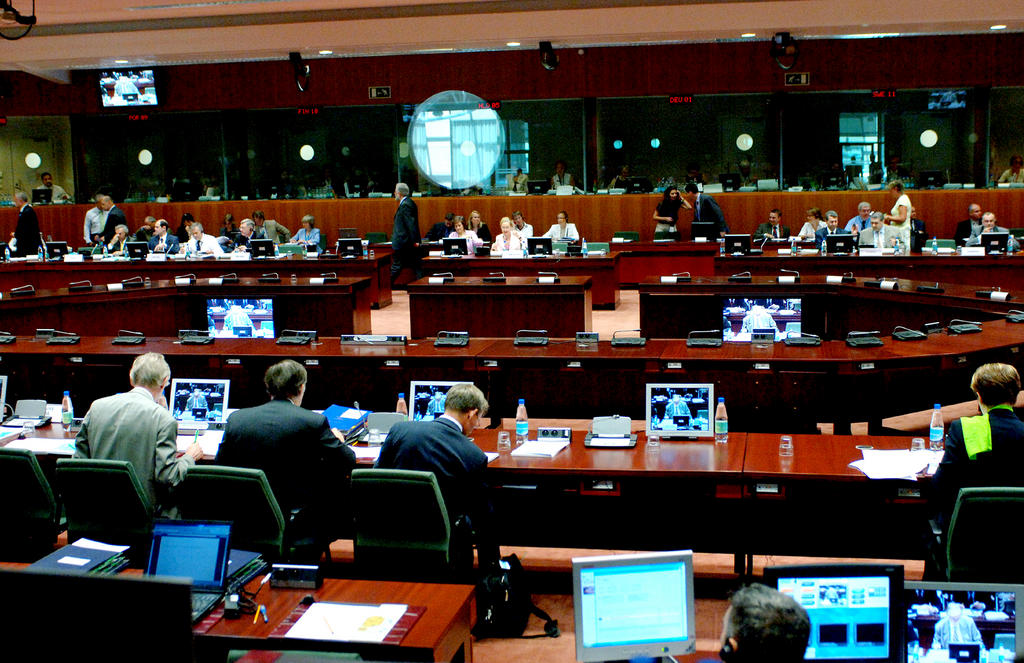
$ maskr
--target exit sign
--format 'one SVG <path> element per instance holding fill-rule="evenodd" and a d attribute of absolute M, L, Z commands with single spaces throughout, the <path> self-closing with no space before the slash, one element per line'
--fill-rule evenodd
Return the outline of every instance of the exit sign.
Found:
<path fill-rule="evenodd" d="M 784 74 L 784 84 L 787 86 L 806 86 L 810 84 L 810 76 L 809 72 L 802 72 L 798 73 L 788 72 Z"/>
<path fill-rule="evenodd" d="M 369 99 L 391 99 L 391 86 L 371 86 L 369 89 Z"/>

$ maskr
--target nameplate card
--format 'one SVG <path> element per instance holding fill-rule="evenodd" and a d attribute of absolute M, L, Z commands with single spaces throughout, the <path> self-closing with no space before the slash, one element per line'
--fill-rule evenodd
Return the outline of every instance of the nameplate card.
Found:
<path fill-rule="evenodd" d="M 1006 291 L 992 291 L 990 294 L 990 299 L 997 301 L 1008 301 L 1010 293 Z"/>
<path fill-rule="evenodd" d="M 678 276 L 661 276 L 659 281 L 663 284 L 678 284 Z"/>
<path fill-rule="evenodd" d="M 709 240 L 705 237 L 698 237 L 694 238 L 694 243 L 705 243 Z"/>
<path fill-rule="evenodd" d="M 780 275 L 777 282 L 781 284 L 793 284 L 797 282 L 798 277 L 791 275 Z"/>
<path fill-rule="evenodd" d="M 106 287 L 109 292 L 115 292 L 122 291 L 124 287 L 122 283 L 109 283 Z"/>
<path fill-rule="evenodd" d="M 428 277 L 428 284 L 444 284 L 446 281 L 446 277 Z"/>
<path fill-rule="evenodd" d="M 879 284 L 880 289 L 885 290 L 894 290 L 898 289 L 898 282 L 894 280 L 882 280 Z"/>
<path fill-rule="evenodd" d="M 444 254 L 443 250 L 441 251 L 429 251 L 428 254 L 429 257 L 442 257 Z"/>
<path fill-rule="evenodd" d="M 507 251 L 503 253 L 499 252 L 498 256 L 504 259 L 522 259 L 526 257 L 520 252 L 511 251 Z M 492 256 L 496 255 L 492 253 Z"/>
<path fill-rule="evenodd" d="M 230 254 L 230 260 L 235 261 L 247 261 L 251 260 L 251 255 L 247 252 L 237 251 Z"/>
<path fill-rule="evenodd" d="M 536 282 L 540 284 L 552 284 L 556 283 L 557 277 L 553 276 L 538 276 Z"/>
<path fill-rule="evenodd" d="M 792 255 L 792 250 L 787 248 L 780 248 L 777 250 L 777 254 L 781 256 L 788 256 Z"/>
<path fill-rule="evenodd" d="M 973 246 L 969 247 L 965 246 L 962 250 L 962 256 L 969 257 L 983 257 L 986 255 L 986 251 L 985 247 L 981 246 Z"/>
<path fill-rule="evenodd" d="M 176 286 L 186 286 L 192 284 L 191 278 L 187 277 L 176 277 L 174 280 Z"/>
<path fill-rule="evenodd" d="M 883 249 L 876 247 L 864 247 L 859 250 L 859 256 L 864 257 L 881 257 L 883 254 Z"/>
<path fill-rule="evenodd" d="M 622 237 L 613 237 L 611 240 L 612 243 L 624 243 L 626 242 L 626 238 Z"/>
<path fill-rule="evenodd" d="M 213 277 L 215 278 L 209 278 L 208 281 L 209 285 L 216 285 L 218 286 L 223 284 L 223 278 L 217 277 Z"/>
<path fill-rule="evenodd" d="M 167 262 L 167 255 L 164 253 L 147 253 L 146 258 L 145 257 L 146 262 Z"/>
<path fill-rule="evenodd" d="M 826 282 L 830 284 L 843 284 L 843 277 L 835 275 L 828 275 L 826 278 Z"/>
<path fill-rule="evenodd" d="M 324 285 L 325 281 L 324 277 L 310 277 L 309 281 L 311 285 Z"/>
<path fill-rule="evenodd" d="M 68 263 L 79 263 L 84 261 L 84 255 L 79 253 L 70 253 L 63 256 L 63 262 Z"/>

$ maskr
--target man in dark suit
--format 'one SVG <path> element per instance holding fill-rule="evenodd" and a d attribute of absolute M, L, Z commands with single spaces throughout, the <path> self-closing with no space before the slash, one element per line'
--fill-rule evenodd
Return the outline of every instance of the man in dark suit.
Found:
<path fill-rule="evenodd" d="M 768 221 L 759 225 L 755 232 L 754 239 L 759 240 L 766 238 L 787 240 L 790 236 L 790 231 L 789 227 L 781 225 L 782 212 L 776 208 L 769 211 Z"/>
<path fill-rule="evenodd" d="M 326 417 L 300 407 L 306 391 L 307 372 L 300 364 L 292 360 L 284 360 L 270 367 L 265 374 L 264 383 L 271 400 L 260 406 L 238 410 L 229 417 L 216 459 L 217 464 L 260 469 L 264 471 L 286 518 L 291 514 L 296 518 L 289 524 L 290 535 L 312 535 L 325 541 L 351 534 L 349 511 L 344 491 L 338 487 L 348 485 L 348 477 L 355 463 L 354 453 L 341 441 L 343 436 L 331 430 Z"/>
<path fill-rule="evenodd" d="M 157 253 L 175 254 L 179 251 L 180 243 L 176 236 L 169 232 L 169 223 L 164 219 L 159 219 L 154 224 L 154 236 L 148 241 L 149 251 Z"/>
<path fill-rule="evenodd" d="M 410 189 L 406 183 L 398 183 L 395 188 L 394 197 L 400 201 L 394 216 L 394 223 L 392 235 L 392 242 L 393 250 L 391 272 L 392 285 L 403 268 L 412 268 L 416 279 L 421 278 L 421 257 L 419 253 L 420 238 L 417 207 L 410 197 Z"/>
<path fill-rule="evenodd" d="M 499 550 L 491 530 L 491 507 L 483 477 L 488 458 L 468 436 L 476 428 L 487 411 L 488 404 L 482 392 L 472 384 L 457 384 L 446 393 L 444 414 L 431 421 L 400 422 L 392 426 L 383 445 L 375 467 L 387 469 L 399 469 L 434 472 L 452 522 L 463 516 L 468 517 L 475 538 L 482 570 L 494 569 L 499 557 Z"/>
<path fill-rule="evenodd" d="M 968 218 L 958 222 L 954 235 L 954 239 L 957 246 L 964 246 L 968 238 L 975 234 L 975 230 L 980 231 L 982 224 L 982 208 L 977 203 L 971 203 L 968 208 Z"/>
<path fill-rule="evenodd" d="M 694 210 L 694 222 L 707 223 L 715 223 L 718 229 L 720 238 L 729 232 L 729 228 L 725 220 L 724 215 L 720 207 L 713 197 L 699 192 L 698 185 L 694 182 L 690 182 L 684 186 L 684 198 Z"/>
<path fill-rule="evenodd" d="M 16 203 L 19 207 L 16 229 L 12 234 L 15 240 L 14 256 L 24 256 L 35 255 L 38 251 L 40 244 L 40 230 L 37 215 L 29 202 L 28 193 L 20 191 L 15 194 Z"/>
<path fill-rule="evenodd" d="M 824 241 L 826 236 L 836 234 L 852 234 L 844 228 L 839 228 L 839 222 L 838 213 L 833 210 L 826 211 L 826 223 L 824 227 L 818 229 L 815 234 L 817 244 L 819 245 Z"/>
<path fill-rule="evenodd" d="M 424 239 L 429 242 L 439 242 L 449 236 L 453 228 L 455 215 L 451 212 L 447 212 L 445 216 L 444 221 L 438 222 L 429 230 Z"/>
<path fill-rule="evenodd" d="M 107 212 L 103 233 L 105 243 L 109 244 L 115 236 L 117 225 L 123 225 L 128 226 L 128 222 L 124 213 L 121 209 L 116 207 L 110 196 L 103 196 L 100 201 L 101 209 Z"/>

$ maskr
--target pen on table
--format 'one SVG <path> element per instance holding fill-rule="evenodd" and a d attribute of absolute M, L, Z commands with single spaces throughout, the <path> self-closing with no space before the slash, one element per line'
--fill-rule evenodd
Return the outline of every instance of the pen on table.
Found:
<path fill-rule="evenodd" d="M 333 629 L 331 626 L 326 616 L 322 616 L 323 619 L 328 629 L 333 636 L 334 633 Z"/>
<path fill-rule="evenodd" d="M 262 614 L 264 623 L 268 623 L 269 620 L 266 606 L 262 603 L 259 608 L 259 614 Z"/>
<path fill-rule="evenodd" d="M 258 586 L 257 590 L 254 594 L 254 596 L 258 594 L 271 578 L 272 572 L 266 574 Z"/>
<path fill-rule="evenodd" d="M 259 617 L 260 616 L 263 606 L 262 604 L 257 607 L 257 608 L 254 614 L 253 623 L 254 624 L 256 624 Z"/>

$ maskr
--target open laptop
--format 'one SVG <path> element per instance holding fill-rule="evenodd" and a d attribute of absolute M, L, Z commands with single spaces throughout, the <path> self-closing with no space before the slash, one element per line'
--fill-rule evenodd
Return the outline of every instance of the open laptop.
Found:
<path fill-rule="evenodd" d="M 154 522 L 150 552 L 146 570 L 146 575 L 184 578 L 192 581 L 192 622 L 196 623 L 212 610 L 223 597 L 226 589 L 230 551 L 230 522 L 171 520 L 158 519 Z"/>
<path fill-rule="evenodd" d="M 209 379 L 173 378 L 171 385 L 171 398 L 168 405 L 172 415 L 178 422 L 179 433 L 211 429 L 221 429 L 226 420 L 230 382 L 228 379 Z"/>

